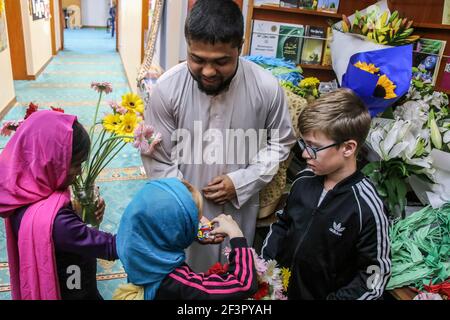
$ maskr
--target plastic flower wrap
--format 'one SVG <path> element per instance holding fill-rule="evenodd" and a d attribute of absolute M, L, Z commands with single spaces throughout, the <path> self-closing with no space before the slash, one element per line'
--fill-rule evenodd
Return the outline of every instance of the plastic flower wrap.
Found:
<path fill-rule="evenodd" d="M 294 86 L 298 86 L 300 82 L 303 78 L 302 72 L 303 72 L 301 68 L 297 66 L 293 62 L 286 60 L 278 58 L 274 58 L 259 56 L 246 56 L 245 58 L 250 61 L 251 61 L 268 70 L 276 77 L 281 81 L 290 83 Z"/>
<path fill-rule="evenodd" d="M 342 87 L 347 87 L 355 91 L 366 104 L 372 117 L 382 112 L 397 101 L 400 97 L 407 93 L 412 75 L 412 54 L 413 46 L 409 44 L 419 38 L 411 35 L 413 30 L 410 26 L 411 22 L 405 18 L 401 19 L 395 11 L 391 16 L 386 1 L 381 1 L 374 5 L 369 7 L 361 13 L 358 12 L 350 17 L 345 17 L 341 23 L 335 25 L 333 29 L 333 40 L 330 45 L 332 54 L 333 68 Z"/>
<path fill-rule="evenodd" d="M 412 122 L 415 129 L 414 134 L 423 136 L 421 153 L 429 158 L 433 172 L 431 181 L 427 181 L 419 178 L 413 175 L 408 180 L 411 187 L 421 202 L 425 205 L 431 204 L 433 208 L 437 208 L 450 201 L 450 168 L 448 164 L 450 161 L 450 113 L 448 96 L 444 93 L 440 92 L 436 92 L 430 82 L 424 82 L 417 78 L 412 81 L 411 87 L 402 105 L 396 107 L 393 114 L 396 119 L 404 119 Z"/>
<path fill-rule="evenodd" d="M 450 201 L 450 170 L 448 166 L 450 159 L 450 115 L 447 94 L 435 92 L 431 84 L 413 79 L 408 93 L 399 105 L 394 108 L 393 119 L 373 119 L 367 142 L 378 155 L 381 160 L 370 163 L 363 171 L 372 178 L 379 192 L 390 204 L 390 211 L 395 212 L 395 206 L 401 211 L 406 204 L 404 198 L 407 189 L 406 182 L 408 182 L 419 199 L 424 205 L 431 204 L 435 209 Z"/>

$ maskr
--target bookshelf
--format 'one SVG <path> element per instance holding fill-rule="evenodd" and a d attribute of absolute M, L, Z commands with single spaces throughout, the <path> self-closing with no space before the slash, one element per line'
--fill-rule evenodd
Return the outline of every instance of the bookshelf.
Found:
<path fill-rule="evenodd" d="M 280 22 L 295 24 L 309 25 L 321 27 L 327 27 L 332 23 L 337 22 L 341 20 L 342 14 L 349 15 L 353 14 L 357 10 L 361 10 L 377 2 L 377 0 L 341 0 L 338 9 L 337 13 L 326 12 L 266 5 L 258 6 L 254 6 L 254 0 L 248 0 L 247 19 L 246 24 L 244 48 L 243 53 L 246 55 L 250 53 L 250 49 L 252 32 L 252 20 L 258 20 Z M 444 53 L 444 56 L 450 56 L 450 25 L 446 25 L 442 24 L 442 16 L 444 0 L 421 0 L 420 2 L 413 0 L 388 0 L 388 4 L 391 11 L 398 10 L 400 15 L 414 20 L 415 33 L 425 38 L 444 40 L 447 41 Z M 335 74 L 331 67 L 319 65 L 312 65 L 300 64 L 304 72 L 304 76 L 316 76 L 322 81 L 329 81 L 335 78 Z M 436 85 L 436 90 L 445 91 L 440 86 L 442 80 L 447 58 L 445 57 L 441 59 Z M 447 89 L 446 93 L 450 93 Z"/>

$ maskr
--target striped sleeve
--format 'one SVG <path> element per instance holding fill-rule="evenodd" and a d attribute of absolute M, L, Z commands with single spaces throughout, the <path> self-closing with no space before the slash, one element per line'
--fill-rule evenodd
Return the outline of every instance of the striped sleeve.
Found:
<path fill-rule="evenodd" d="M 330 299 L 373 300 L 381 298 L 383 294 L 391 273 L 390 245 L 389 234 L 389 223 L 385 213 L 384 206 L 373 185 L 367 179 L 363 179 L 354 189 L 355 194 L 357 195 L 359 212 L 361 223 L 361 227 L 358 240 L 356 246 L 358 253 L 357 263 L 359 271 L 353 280 L 346 286 L 331 294 L 328 298 Z"/>
<path fill-rule="evenodd" d="M 173 272 L 169 274 L 168 279 L 164 284 L 166 290 L 173 292 L 175 296 L 184 299 L 190 300 L 243 299 L 251 297 L 257 291 L 257 275 L 255 269 L 253 253 L 248 246 L 245 238 L 235 238 L 230 241 L 232 249 L 229 256 L 229 268 L 227 273 L 221 275 L 215 274 L 207 275 L 203 273 L 195 273 L 186 265 L 176 268 Z"/>

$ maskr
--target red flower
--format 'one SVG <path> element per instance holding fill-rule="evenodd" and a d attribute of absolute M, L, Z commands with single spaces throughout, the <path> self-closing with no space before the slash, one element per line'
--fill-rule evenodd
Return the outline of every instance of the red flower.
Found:
<path fill-rule="evenodd" d="M 29 105 L 29 106 L 26 111 L 26 115 L 25 115 L 24 119 L 26 119 L 32 114 L 38 110 L 38 105 L 36 105 L 31 102 Z"/>
<path fill-rule="evenodd" d="M 206 275 L 216 274 L 221 275 L 227 273 L 229 265 L 227 263 L 223 265 L 220 263 L 218 262 L 212 266 L 206 273 Z"/>
<path fill-rule="evenodd" d="M 254 294 L 252 298 L 256 300 L 260 300 L 269 294 L 269 284 L 266 282 L 260 282 L 258 285 L 258 291 Z"/>
<path fill-rule="evenodd" d="M 64 110 L 61 108 L 59 108 L 51 106 L 52 107 L 50 107 L 53 111 L 58 112 L 64 113 Z"/>

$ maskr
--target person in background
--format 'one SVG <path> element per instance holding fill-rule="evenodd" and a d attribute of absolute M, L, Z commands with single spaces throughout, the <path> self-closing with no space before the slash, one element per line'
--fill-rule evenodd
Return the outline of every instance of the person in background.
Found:
<path fill-rule="evenodd" d="M 278 214 L 278 221 L 272 225 L 263 246 L 261 254 L 264 259 L 276 259 L 281 265 L 290 269 L 292 275 L 289 282 L 288 299 L 351 299 L 368 300 L 377 299 L 381 297 L 389 279 L 391 271 L 390 246 L 388 230 L 389 225 L 383 204 L 373 185 L 357 168 L 357 155 L 365 141 L 370 128 L 371 118 L 363 102 L 350 89 L 338 89 L 316 100 L 303 111 L 299 118 L 299 127 L 302 137 L 298 142 L 303 158 L 307 161 L 308 168 L 299 173 L 292 185 L 284 210 Z"/>
<path fill-rule="evenodd" d="M 115 33 L 116 17 L 116 6 L 114 3 L 110 8 L 109 13 L 111 21 L 111 37 L 114 37 Z"/>
<path fill-rule="evenodd" d="M 25 120 L 0 154 L 0 216 L 5 218 L 8 258 L 13 300 L 93 300 L 102 299 L 97 289 L 96 273 L 97 267 L 97 258 L 108 260 L 117 260 L 115 236 L 87 226 L 72 208 L 69 187 L 81 172 L 81 165 L 87 159 L 90 148 L 90 140 L 87 132 L 74 116 L 52 111 L 37 111 Z M 101 222 L 105 208 L 105 202 L 100 198 L 96 215 Z"/>

